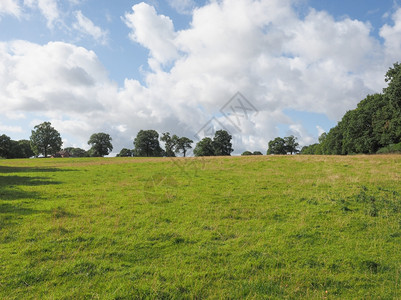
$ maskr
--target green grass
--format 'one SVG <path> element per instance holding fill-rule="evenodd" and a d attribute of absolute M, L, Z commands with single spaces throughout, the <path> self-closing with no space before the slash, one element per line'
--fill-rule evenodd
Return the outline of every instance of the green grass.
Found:
<path fill-rule="evenodd" d="M 0 160 L 0 299 L 131 299 L 136 298 L 189 299 L 220 298 L 275 299 L 388 299 L 401 298 L 401 156 L 262 156 L 192 159 L 99 158 L 67 159 Z"/>

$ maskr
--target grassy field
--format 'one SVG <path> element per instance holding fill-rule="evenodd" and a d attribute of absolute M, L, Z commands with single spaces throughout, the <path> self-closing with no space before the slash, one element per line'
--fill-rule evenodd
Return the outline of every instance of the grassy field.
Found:
<path fill-rule="evenodd" d="M 130 299 L 134 298 L 183 299 L 223 298 L 272 299 L 386 299 L 401 298 L 401 156 L 386 155 L 382 156 L 268 156 L 192 159 L 98 158 L 64 159 L 0 160 L 0 299 Z"/>

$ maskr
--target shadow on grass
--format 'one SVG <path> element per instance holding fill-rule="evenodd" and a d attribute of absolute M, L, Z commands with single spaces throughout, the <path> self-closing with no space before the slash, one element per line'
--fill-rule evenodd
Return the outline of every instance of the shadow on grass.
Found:
<path fill-rule="evenodd" d="M 28 167 L 14 167 L 4 166 L 0 166 L 0 174 L 19 173 L 25 172 L 28 173 L 34 173 L 38 172 L 42 173 L 61 172 L 67 172 L 72 170 L 66 169 L 52 168 Z"/>
<path fill-rule="evenodd" d="M 40 199 L 40 193 L 33 191 L 25 191 L 20 189 L 19 186 L 32 186 L 51 185 L 60 184 L 61 182 L 49 180 L 45 177 L 39 177 L 17 176 L 4 176 L 0 175 L 0 200 L 17 200 L 27 198 L 36 199 Z"/>
<path fill-rule="evenodd" d="M 30 187 L 61 184 L 61 182 L 55 181 L 43 176 L 37 176 L 30 174 L 34 176 L 25 176 L 29 174 L 13 175 L 9 173 L 31 172 L 29 173 L 44 172 L 51 172 L 64 171 L 66 170 L 54 169 L 47 169 L 24 167 L 10 167 L 0 166 L 0 226 L 10 223 L 10 219 L 20 216 L 24 216 L 42 212 L 25 206 L 32 201 L 27 202 L 25 201 L 21 202 L 16 200 L 28 199 L 31 200 L 37 200 L 42 198 L 41 193 L 33 188 L 25 189 L 22 187 Z M 9 201 L 15 201 L 15 203 L 9 203 Z"/>

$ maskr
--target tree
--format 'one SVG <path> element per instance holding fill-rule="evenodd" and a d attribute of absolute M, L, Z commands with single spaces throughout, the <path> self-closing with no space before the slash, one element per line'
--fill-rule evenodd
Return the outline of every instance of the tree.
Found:
<path fill-rule="evenodd" d="M 158 157 L 163 156 L 163 150 L 160 146 L 159 141 L 159 134 L 154 130 L 140 130 L 137 135 L 137 136 L 134 141 L 134 154 L 135 156 Z"/>
<path fill-rule="evenodd" d="M 276 154 L 280 155 L 281 154 L 287 154 L 287 151 L 284 138 L 278 137 L 277 137 L 273 140 L 269 141 L 268 146 L 267 155 Z"/>
<path fill-rule="evenodd" d="M 254 155 L 263 155 L 262 152 L 258 151 L 254 151 L 253 154 Z"/>
<path fill-rule="evenodd" d="M 110 135 L 105 133 L 94 133 L 96 134 L 92 134 L 88 142 L 88 144 L 92 146 L 90 150 L 89 149 L 90 156 L 97 157 L 102 157 L 109 154 L 113 149 L 112 142 L 111 144 L 112 139 Z"/>
<path fill-rule="evenodd" d="M 26 140 L 21 140 L 17 141 L 11 140 L 11 150 L 9 156 L 9 158 L 29 158 L 35 155 L 31 148 L 30 141 Z"/>
<path fill-rule="evenodd" d="M 215 134 L 213 141 L 213 145 L 214 153 L 217 156 L 227 156 L 231 155 L 231 152 L 233 152 L 232 145 L 231 141 L 232 137 L 227 131 L 223 130 L 217 130 Z"/>
<path fill-rule="evenodd" d="M 121 153 L 117 154 L 117 157 L 132 157 L 133 155 L 133 151 L 129 149 L 125 148 L 124 148 L 119 152 Z"/>
<path fill-rule="evenodd" d="M 168 132 L 164 133 L 163 133 L 161 138 L 159 139 L 164 142 L 165 142 L 165 148 L 166 156 L 171 157 L 175 157 L 175 150 L 174 150 L 177 144 L 178 140 L 178 136 L 176 135 L 170 136 L 170 133 Z"/>
<path fill-rule="evenodd" d="M 298 147 L 299 145 L 296 140 L 298 139 L 292 135 L 288 137 L 284 137 L 284 141 L 286 153 L 291 153 L 289 154 L 297 153 L 299 152 Z"/>
<path fill-rule="evenodd" d="M 245 151 L 240 155 L 243 156 L 248 156 L 253 155 L 253 153 L 249 151 Z"/>
<path fill-rule="evenodd" d="M 204 138 L 196 144 L 194 151 L 194 155 L 197 156 L 213 156 L 215 155 L 212 138 L 206 137 Z"/>
<path fill-rule="evenodd" d="M 183 155 L 185 158 L 187 149 L 191 149 L 192 148 L 191 144 L 194 142 L 192 140 L 186 137 L 180 137 L 182 138 L 178 138 L 177 141 L 175 148 L 175 152 L 178 153 L 181 151 L 183 152 Z"/>
<path fill-rule="evenodd" d="M 45 122 L 35 126 L 30 138 L 31 147 L 36 156 L 43 154 L 45 158 L 49 154 L 53 154 L 60 150 L 62 145 L 62 140 L 60 135 L 58 131 L 52 127 L 50 122 Z"/>
<path fill-rule="evenodd" d="M 11 138 L 4 134 L 0 136 L 0 157 L 7 158 L 9 158 L 10 153 L 11 149 Z"/>

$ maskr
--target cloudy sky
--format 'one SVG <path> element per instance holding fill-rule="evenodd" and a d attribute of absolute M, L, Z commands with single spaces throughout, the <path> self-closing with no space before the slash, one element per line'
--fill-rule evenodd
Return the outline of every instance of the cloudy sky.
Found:
<path fill-rule="evenodd" d="M 320 134 L 334 126 L 346 111 L 355 108 L 357 103 L 369 94 L 380 92 L 385 85 L 384 74 L 393 63 L 401 60 L 401 1 L 381 0 L 165 0 L 134 1 L 123 0 L 0 0 L 0 134 L 5 134 L 14 139 L 29 139 L 32 128 L 43 121 L 49 121 L 61 133 L 65 147 L 72 146 L 88 149 L 87 141 L 92 133 L 105 132 L 112 136 L 115 153 L 124 147 L 133 148 L 133 140 L 140 129 L 156 129 L 159 133 L 168 131 L 195 140 L 210 135 L 214 130 L 225 129 L 232 133 L 235 154 L 247 150 L 265 152 L 269 140 L 277 136 L 296 135 L 301 145 L 314 143 Z"/>

